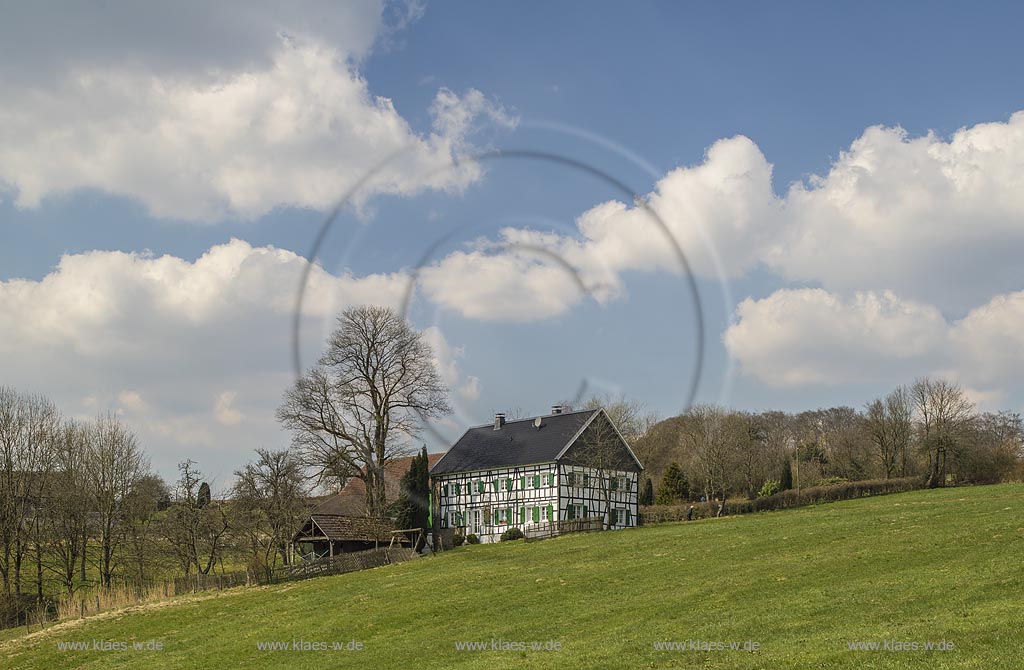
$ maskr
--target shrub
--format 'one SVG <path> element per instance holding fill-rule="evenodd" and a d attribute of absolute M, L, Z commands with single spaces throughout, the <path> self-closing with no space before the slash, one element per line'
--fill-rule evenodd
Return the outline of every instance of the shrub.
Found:
<path fill-rule="evenodd" d="M 467 538 L 461 533 L 455 533 L 452 538 L 452 544 L 456 547 L 461 546 L 465 542 Z"/>
<path fill-rule="evenodd" d="M 656 504 L 670 504 L 677 501 L 682 501 L 689 498 L 689 488 L 688 481 L 678 463 L 672 462 L 668 467 L 664 475 L 655 500 Z"/>
<path fill-rule="evenodd" d="M 759 498 L 764 498 L 777 494 L 781 489 L 781 483 L 778 481 L 770 480 L 766 480 L 757 494 Z"/>
<path fill-rule="evenodd" d="M 501 536 L 501 541 L 510 541 L 514 540 L 523 539 L 525 536 L 522 530 L 516 527 L 512 527 L 505 531 Z"/>
<path fill-rule="evenodd" d="M 848 483 L 849 481 L 848 479 L 842 477 L 834 476 L 828 478 L 822 479 L 817 482 L 817 486 L 831 486 Z"/>
<path fill-rule="evenodd" d="M 924 488 L 925 480 L 921 477 L 854 481 L 825 486 L 818 486 L 799 490 L 793 489 L 779 492 L 771 496 L 749 500 L 728 500 L 723 511 L 724 515 L 732 515 L 779 509 L 883 494 L 904 492 Z M 689 505 L 655 505 L 642 508 L 639 521 L 643 524 L 685 520 Z M 694 518 L 706 518 L 716 516 L 718 502 L 694 503 Z"/>
<path fill-rule="evenodd" d="M 471 544 L 473 545 L 480 544 L 480 540 L 478 536 L 474 533 L 470 533 L 465 539 L 467 544 Z"/>

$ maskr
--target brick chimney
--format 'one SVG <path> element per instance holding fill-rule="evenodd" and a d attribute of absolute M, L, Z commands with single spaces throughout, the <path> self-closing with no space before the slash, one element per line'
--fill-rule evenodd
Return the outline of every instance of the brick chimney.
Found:
<path fill-rule="evenodd" d="M 505 413 L 496 413 L 494 421 L 494 429 L 495 431 L 499 430 L 505 423 Z"/>

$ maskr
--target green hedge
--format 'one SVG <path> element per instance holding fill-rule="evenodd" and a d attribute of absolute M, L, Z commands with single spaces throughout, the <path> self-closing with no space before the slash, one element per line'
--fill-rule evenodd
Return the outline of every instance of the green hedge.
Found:
<path fill-rule="evenodd" d="M 924 477 L 908 477 L 904 478 L 856 481 L 830 485 L 809 487 L 799 491 L 792 489 L 752 500 L 741 499 L 727 500 L 722 515 L 733 515 L 788 508 L 806 505 L 916 490 L 924 488 L 926 483 Z M 690 506 L 694 507 L 693 519 L 716 516 L 719 502 L 704 502 L 646 506 L 640 509 L 640 524 L 649 524 L 685 520 Z"/>

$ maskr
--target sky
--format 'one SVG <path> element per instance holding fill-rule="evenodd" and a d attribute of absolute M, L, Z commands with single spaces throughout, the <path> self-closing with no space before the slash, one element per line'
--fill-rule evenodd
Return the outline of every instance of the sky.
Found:
<path fill-rule="evenodd" d="M 172 6 L 117 2 L 52 5 L 5 3 L 0 51 L 0 384 L 51 397 L 69 417 L 115 412 L 134 428 L 156 471 L 173 480 L 177 462 L 192 458 L 213 483 L 224 486 L 257 448 L 283 449 L 291 440 L 273 416 L 295 373 L 314 363 L 339 311 L 357 304 L 391 305 L 426 335 L 450 392 L 454 414 L 427 427 L 421 438 L 434 452 L 498 411 L 541 414 L 557 401 L 594 393 L 637 400 L 664 417 L 697 402 L 793 411 L 841 404 L 856 407 L 922 375 L 945 376 L 961 384 L 981 410 L 1024 410 L 1024 280 L 1019 269 L 1024 237 L 1024 53 L 1019 37 L 1024 10 L 1016 3 L 574 3 L 513 5 L 409 2 L 179 3 Z"/>

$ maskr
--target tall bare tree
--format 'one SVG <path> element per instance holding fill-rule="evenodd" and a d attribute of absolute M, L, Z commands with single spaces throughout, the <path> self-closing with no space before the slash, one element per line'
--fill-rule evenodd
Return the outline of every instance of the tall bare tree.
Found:
<path fill-rule="evenodd" d="M 42 396 L 17 394 L 13 389 L 3 388 L 0 392 L 0 571 L 4 584 L 4 592 L 20 594 L 22 585 L 22 567 L 32 548 L 40 546 L 42 529 L 42 512 L 52 473 L 55 437 L 59 427 L 60 417 L 52 402 Z"/>
<path fill-rule="evenodd" d="M 865 429 L 872 444 L 885 478 L 891 478 L 898 470 L 902 476 L 907 476 L 908 468 L 908 454 L 913 432 L 913 406 L 909 390 L 903 386 L 899 386 L 882 399 L 877 399 L 867 404 L 865 411 Z"/>
<path fill-rule="evenodd" d="M 974 415 L 974 406 L 959 385 L 944 379 L 921 378 L 915 381 L 910 391 L 916 411 L 921 439 L 921 448 L 927 454 L 929 465 L 928 483 L 931 488 L 945 485 L 949 455 L 962 447 L 962 438 Z"/>
<path fill-rule="evenodd" d="M 47 556 L 46 566 L 56 577 L 68 595 L 73 594 L 76 586 L 76 574 L 85 555 L 91 517 L 90 512 L 90 501 L 85 464 L 89 434 L 89 427 L 80 421 L 66 420 L 61 427 L 55 451 L 55 461 L 52 482 L 56 490 L 47 507 L 48 525 L 48 538 L 44 549 Z"/>
<path fill-rule="evenodd" d="M 140 450 L 134 433 L 112 414 L 101 415 L 91 424 L 86 445 L 85 473 L 90 498 L 89 502 L 99 546 L 95 560 L 99 571 L 101 584 L 107 587 L 111 585 L 116 570 L 126 523 L 126 501 L 133 492 L 141 479 L 149 470 L 149 461 Z"/>
<path fill-rule="evenodd" d="M 340 470 L 362 479 L 366 485 L 367 513 L 372 516 L 384 515 L 387 504 L 384 481 L 385 466 L 392 458 L 408 451 L 408 439 L 418 433 L 421 420 L 436 418 L 450 413 L 447 390 L 435 365 L 433 352 L 421 333 L 415 330 L 392 309 L 374 306 L 348 308 L 340 316 L 327 348 L 317 365 L 300 378 L 286 394 L 278 413 L 279 421 L 293 432 L 294 442 L 306 464 L 316 469 L 322 478 Z"/>

